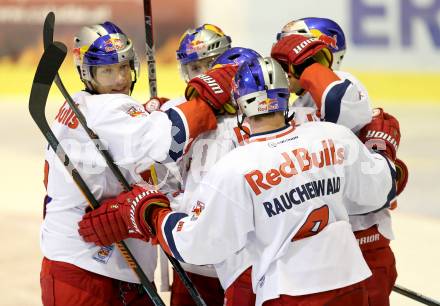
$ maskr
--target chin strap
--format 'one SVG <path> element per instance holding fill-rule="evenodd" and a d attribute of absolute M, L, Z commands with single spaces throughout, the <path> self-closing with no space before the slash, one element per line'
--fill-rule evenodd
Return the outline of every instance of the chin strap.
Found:
<path fill-rule="evenodd" d="M 243 128 L 243 123 L 246 117 L 246 115 L 244 114 L 242 114 L 242 117 L 240 121 L 238 110 L 236 113 L 237 123 L 237 125 L 241 131 L 243 131 L 246 135 L 251 136 L 249 132 L 247 130 Z"/>
<path fill-rule="evenodd" d="M 295 112 L 293 112 L 289 117 L 289 106 L 287 102 L 287 108 L 284 113 L 285 121 L 286 124 L 290 125 L 290 122 L 294 119 L 295 115 Z"/>
<path fill-rule="evenodd" d="M 90 89 L 89 86 L 86 85 L 86 88 L 82 91 L 84 91 L 91 94 L 91 95 L 95 95 L 99 94 L 98 92 L 93 89 Z"/>

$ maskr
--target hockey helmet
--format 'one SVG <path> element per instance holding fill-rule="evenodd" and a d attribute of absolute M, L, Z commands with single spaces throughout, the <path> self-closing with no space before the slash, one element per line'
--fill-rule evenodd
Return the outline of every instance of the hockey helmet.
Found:
<path fill-rule="evenodd" d="M 82 81 L 90 88 L 93 78 L 93 74 L 92 67 L 107 65 L 111 65 L 124 62 L 129 61 L 131 70 L 133 71 L 131 91 L 139 75 L 140 65 L 132 43 L 119 27 L 108 21 L 101 24 L 83 27 L 80 31 L 74 38 L 74 61 Z"/>
<path fill-rule="evenodd" d="M 247 48 L 238 47 L 234 47 L 227 50 L 223 53 L 212 63 L 212 67 L 215 67 L 217 65 L 221 65 L 234 64 L 239 66 L 245 62 L 252 60 L 252 59 L 261 57 L 261 55 L 257 52 L 251 49 Z"/>
<path fill-rule="evenodd" d="M 274 59 L 269 57 L 263 58 L 255 58 L 248 62 L 243 63 L 237 72 L 234 79 L 233 90 L 234 101 L 236 101 L 242 112 L 246 117 L 250 117 L 275 112 L 286 111 L 288 108 L 289 93 L 287 76 L 280 64 Z"/>
<path fill-rule="evenodd" d="M 196 75 L 188 70 L 188 64 L 206 59 L 208 61 L 205 65 L 207 69 L 215 58 L 231 47 L 231 38 L 225 34 L 221 29 L 214 25 L 210 24 L 205 24 L 195 29 L 188 29 L 181 37 L 179 43 L 179 47 L 176 53 L 180 71 L 183 79 L 187 81 Z"/>
<path fill-rule="evenodd" d="M 293 34 L 299 34 L 310 38 L 313 37 L 317 38 L 325 42 L 328 46 L 333 55 L 333 59 L 332 70 L 338 70 L 346 52 L 346 42 L 344 33 L 342 29 L 335 21 L 325 18 L 309 17 L 291 21 L 282 28 L 281 32 L 277 34 L 277 41 L 284 37 Z"/>

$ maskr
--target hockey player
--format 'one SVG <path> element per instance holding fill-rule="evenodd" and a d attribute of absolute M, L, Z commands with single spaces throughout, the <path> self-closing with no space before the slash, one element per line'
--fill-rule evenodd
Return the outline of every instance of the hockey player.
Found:
<path fill-rule="evenodd" d="M 238 131 L 236 115 L 226 114 L 218 118 L 217 123 L 217 129 L 203 133 L 195 139 L 190 150 L 183 158 L 181 162 L 181 166 L 183 185 L 183 192 L 178 200 L 174 199 L 172 207 L 174 211 L 190 213 L 192 208 L 188 201 L 204 176 L 214 164 L 230 151 L 237 147 L 242 140 L 242 134 Z M 225 291 L 223 290 L 230 286 L 224 282 L 222 278 L 219 279 L 216 270 L 213 266 L 200 266 L 182 263 L 183 268 L 187 271 L 190 277 L 208 305 L 223 305 Z M 252 49 L 238 47 L 234 47 L 227 50 L 216 59 L 211 65 L 215 66 L 228 65 L 240 66 L 242 63 L 261 56 Z M 194 304 L 184 287 L 181 281 L 174 275 L 171 297 L 171 305 L 194 305 Z M 196 94 L 199 89 L 197 81 L 206 76 L 202 74 L 192 79 L 189 83 L 186 92 L 186 99 L 191 99 L 192 95 Z M 237 297 L 240 293 L 236 292 L 233 297 Z"/>
<path fill-rule="evenodd" d="M 278 40 L 293 34 L 301 35 L 307 38 L 318 39 L 327 43 L 329 49 L 333 55 L 333 63 L 331 67 L 335 75 L 328 82 L 336 82 L 335 87 L 343 87 L 342 80 L 348 80 L 347 87 L 357 88 L 359 95 L 358 101 L 354 100 L 342 100 L 342 103 L 332 104 L 325 102 L 324 91 L 313 93 L 318 87 L 314 84 L 318 82 L 310 72 L 306 73 L 305 66 L 311 63 L 301 64 L 299 69 L 305 71 L 299 78 L 299 72 L 291 73 L 295 71 L 285 69 L 289 74 L 292 90 L 300 96 L 295 102 L 293 110 L 297 112 L 308 107 L 318 110 L 319 119 L 328 121 L 337 122 L 349 126 L 356 132 L 366 123 L 368 116 L 359 116 L 347 117 L 351 120 L 344 119 L 343 109 L 351 109 L 351 112 L 357 113 L 356 109 L 361 110 L 368 105 L 368 94 L 362 85 L 350 74 L 339 70 L 346 51 L 345 35 L 341 27 L 335 21 L 325 18 L 310 17 L 291 21 L 285 25 L 277 36 Z M 397 276 L 394 255 L 389 245 L 390 240 L 394 238 L 389 210 L 383 210 L 362 216 L 350 216 L 350 221 L 364 256 L 373 274 L 367 281 L 370 305 L 375 306 L 389 305 L 389 297 Z M 397 159 L 395 163 L 398 176 L 397 185 L 397 194 L 401 193 L 405 187 L 408 175 L 408 171 L 405 165 L 401 160 Z M 283 61 L 283 53 L 277 44 L 274 56 Z M 314 68 L 316 74 L 324 75 L 320 71 L 326 71 L 328 76 L 332 74 L 321 66 Z M 384 116 L 383 110 L 379 109 L 374 113 L 375 118 Z M 368 130 L 363 130 L 360 135 L 364 137 L 368 134 Z M 359 122 L 353 121 L 357 118 L 361 118 Z M 352 97 L 357 96 L 354 91 Z M 298 115 L 294 114 L 296 120 Z"/>
<path fill-rule="evenodd" d="M 348 220 L 348 214 L 361 214 L 387 207 L 395 194 L 394 172 L 391 161 L 396 157 L 386 150 L 384 155 L 368 151 L 355 135 L 345 127 L 323 122 L 308 123 L 295 127 L 286 124 L 285 116 L 289 95 L 287 78 L 280 65 L 270 57 L 242 64 L 235 78 L 234 97 L 249 120 L 252 132 L 248 145 L 237 148 L 222 158 L 205 176 L 192 197 L 193 210 L 191 214 L 171 212 L 167 198 L 156 191 L 149 191 L 137 186 L 130 193 L 123 193 L 104 204 L 99 210 L 86 214 L 80 223 L 80 231 L 85 240 L 100 244 L 103 228 L 107 229 L 107 238 L 113 240 L 119 230 L 118 224 L 103 216 L 111 215 L 124 220 L 124 224 L 135 222 L 146 237 L 152 236 L 159 241 L 166 251 L 182 261 L 200 265 L 221 263 L 243 248 L 251 248 L 256 254 L 252 274 L 252 283 L 257 295 L 257 305 L 357 305 L 369 305 L 363 281 L 371 274 L 362 256 Z M 398 124 L 394 118 L 382 118 L 385 133 L 399 135 Z M 387 148 L 394 144 L 387 142 Z"/>
<path fill-rule="evenodd" d="M 193 147 L 177 166 L 182 176 L 170 175 L 160 175 L 167 178 L 164 190 L 172 186 L 178 186 L 175 181 L 179 178 L 181 186 L 171 197 L 169 196 L 173 210 L 189 213 L 190 207 L 185 207 L 183 197 L 188 198 L 206 172 L 213 164 L 225 154 L 237 146 L 243 137 L 236 125 L 235 115 L 226 115 L 218 119 L 218 128 L 212 133 L 205 133 L 196 139 Z M 176 54 L 182 79 L 187 83 L 196 76 L 204 73 L 211 67 L 218 64 L 239 64 L 251 57 L 259 56 L 255 51 L 245 48 L 231 48 L 231 39 L 217 26 L 210 24 L 205 24 L 193 29 L 189 29 L 182 35 Z M 216 271 L 210 266 L 196 266 L 183 263 L 182 265 L 208 305 L 223 305 L 224 291 L 217 277 Z M 171 306 L 184 305 L 195 305 L 183 284 L 174 271 L 171 292 Z M 185 101 L 187 97 L 181 97 L 176 99 L 169 100 L 165 98 L 153 98 L 144 105 L 149 112 L 159 109 L 165 111 L 172 106 L 178 105 Z M 156 165 L 159 173 L 175 173 L 176 166 L 172 164 Z M 229 112 L 234 113 L 236 109 L 229 107 Z"/>
<path fill-rule="evenodd" d="M 236 70 L 230 67 L 220 68 L 207 73 L 216 86 L 214 91 L 212 83 L 199 83 L 199 96 L 165 113 L 159 112 L 149 115 L 144 110 L 142 106 L 128 95 L 133 89 L 138 74 L 138 63 L 131 41 L 114 23 L 107 22 L 98 25 L 83 27 L 75 38 L 74 60 L 81 79 L 85 85 L 85 90 L 75 94 L 73 98 L 84 115 L 90 128 L 100 136 L 125 176 L 130 183 L 141 182 L 140 173 L 149 168 L 153 161 L 176 160 L 187 150 L 192 139 L 202 132 L 216 128 L 216 117 L 212 108 L 220 109 L 230 98 L 230 84 L 221 82 L 225 75 L 233 75 Z M 41 230 L 41 247 L 44 257 L 40 276 L 43 305 L 148 305 L 148 297 L 140 291 L 139 280 L 109 240 L 102 239 L 103 246 L 99 247 L 83 241 L 78 233 L 77 223 L 82 217 L 88 205 L 85 199 L 52 149 L 46 149 L 45 182 L 47 192 L 44 208 L 44 219 Z M 65 102 L 55 119 L 52 130 L 97 199 L 101 200 L 119 194 L 122 188 L 97 151 L 94 144 L 79 124 L 78 120 Z M 156 262 L 156 248 L 146 241 L 130 239 L 126 242 L 146 274 L 152 281 Z M 136 228 L 131 228 L 130 235 L 119 238 L 137 237 Z"/>
<path fill-rule="evenodd" d="M 176 52 L 176 57 L 178 61 L 178 66 L 181 78 L 187 83 L 191 79 L 200 74 L 204 73 L 208 70 L 215 59 L 225 51 L 231 48 L 231 38 L 224 33 L 220 28 L 212 24 L 204 24 L 194 29 L 188 29 L 181 37 L 179 41 L 179 46 Z M 182 97 L 170 100 L 166 98 L 162 98 L 154 97 L 145 104 L 146 111 L 151 112 L 159 109 L 165 111 L 169 108 L 184 102 L 184 97 Z"/>

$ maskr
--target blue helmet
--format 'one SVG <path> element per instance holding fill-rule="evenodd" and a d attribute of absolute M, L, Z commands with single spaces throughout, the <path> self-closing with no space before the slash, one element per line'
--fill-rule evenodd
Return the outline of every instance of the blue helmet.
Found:
<path fill-rule="evenodd" d="M 297 34 L 309 37 L 314 37 L 323 41 L 328 45 L 330 50 L 333 54 L 334 61 L 333 59 L 332 69 L 338 70 L 346 51 L 346 41 L 344 33 L 342 29 L 335 21 L 325 18 L 309 17 L 291 21 L 282 28 L 281 32 L 277 34 L 277 40 L 279 40 L 283 37 L 293 34 Z"/>
<path fill-rule="evenodd" d="M 233 90 L 234 99 L 237 103 L 244 115 L 248 117 L 275 112 L 286 111 L 288 108 L 288 102 L 290 94 L 288 86 L 288 80 L 286 74 L 280 64 L 275 59 L 268 57 L 264 58 L 258 57 L 242 64 L 236 74 L 234 79 Z"/>
<path fill-rule="evenodd" d="M 212 63 L 212 67 L 218 65 L 235 64 L 239 66 L 243 63 L 251 60 L 257 58 L 261 57 L 261 55 L 257 52 L 251 49 L 247 48 L 238 47 L 234 47 L 227 50 L 222 54 Z"/>
<path fill-rule="evenodd" d="M 80 75 L 81 80 L 87 84 L 92 81 L 93 75 L 91 67 L 95 66 L 110 65 L 120 63 L 125 61 L 129 61 L 131 67 L 134 72 L 134 83 L 139 73 L 139 62 L 132 43 L 119 27 L 108 21 L 101 24 L 83 27 L 74 39 L 74 61 Z"/>
<path fill-rule="evenodd" d="M 205 71 L 211 63 L 209 61 L 214 59 L 231 47 L 231 38 L 225 34 L 221 29 L 214 25 L 210 24 L 205 24 L 195 29 L 190 29 L 185 32 L 180 39 L 179 43 L 179 47 L 176 53 L 181 74 L 184 80 L 187 81 L 193 77 L 187 66 L 191 63 L 196 62 L 200 62 L 205 59 L 209 62 L 204 67 Z M 203 71 L 199 71 L 201 74 Z"/>

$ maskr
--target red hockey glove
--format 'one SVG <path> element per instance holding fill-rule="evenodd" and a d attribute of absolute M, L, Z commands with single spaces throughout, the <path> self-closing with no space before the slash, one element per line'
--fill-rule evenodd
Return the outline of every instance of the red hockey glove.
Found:
<path fill-rule="evenodd" d="M 144 104 L 143 105 L 146 112 L 151 113 L 151 112 L 160 110 L 160 107 L 169 100 L 168 98 L 158 97 L 153 97 Z"/>
<path fill-rule="evenodd" d="M 331 67 L 333 56 L 326 43 L 316 38 L 308 38 L 304 36 L 293 34 L 295 35 L 290 35 L 283 38 L 273 45 L 271 52 L 271 57 L 275 58 L 283 67 L 283 68 L 287 73 L 291 73 L 295 78 L 299 79 L 304 69 L 316 62 L 320 63 L 329 68 Z"/>
<path fill-rule="evenodd" d="M 396 172 L 396 194 L 399 195 L 405 188 L 408 180 L 409 172 L 407 167 L 405 163 L 401 160 L 397 158 L 396 158 L 395 162 Z"/>
<path fill-rule="evenodd" d="M 91 242 L 101 246 L 106 246 L 127 238 L 136 238 L 148 241 L 152 235 L 151 230 L 146 222 L 144 217 L 147 211 L 147 207 L 150 205 L 154 206 L 169 207 L 169 202 L 166 196 L 155 190 L 147 190 L 137 185 L 134 185 L 132 191 L 120 193 L 117 197 L 109 199 L 103 201 L 98 209 L 85 214 L 79 224 L 79 233 L 86 242 Z"/>
<path fill-rule="evenodd" d="M 400 140 L 401 135 L 400 132 L 399 123 L 397 119 L 388 113 L 384 112 L 382 108 L 377 108 L 373 110 L 373 116 L 372 121 L 360 130 L 359 135 L 360 140 L 367 145 L 367 147 L 377 150 L 384 150 L 384 153 L 394 162 L 396 159 L 396 155 Z"/>
<path fill-rule="evenodd" d="M 187 100 L 193 99 L 198 95 L 206 102 L 210 104 L 216 111 L 225 111 L 229 113 L 235 113 L 235 108 L 230 104 L 231 100 L 232 81 L 238 68 L 238 65 L 225 65 L 212 69 L 203 74 L 199 75 L 190 80 L 185 91 L 185 96 Z"/>

